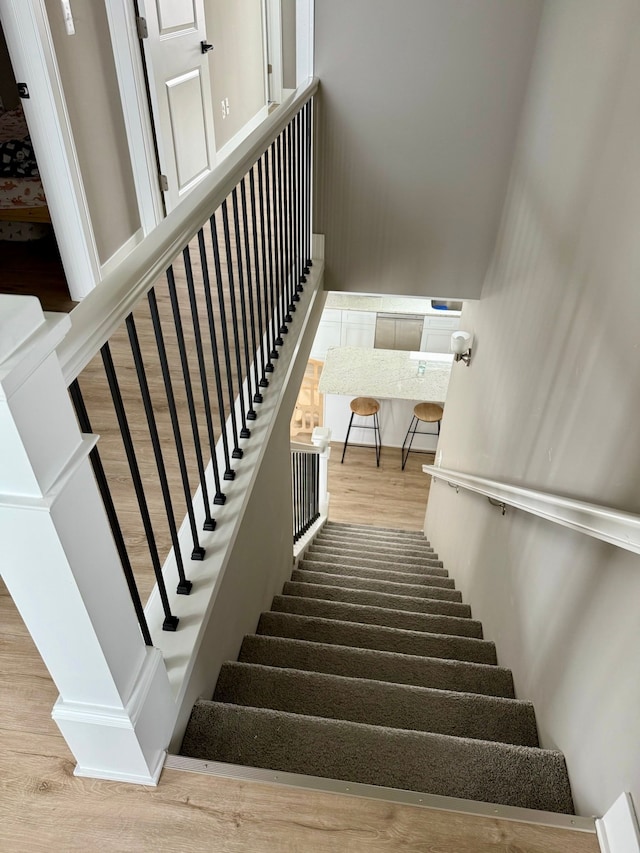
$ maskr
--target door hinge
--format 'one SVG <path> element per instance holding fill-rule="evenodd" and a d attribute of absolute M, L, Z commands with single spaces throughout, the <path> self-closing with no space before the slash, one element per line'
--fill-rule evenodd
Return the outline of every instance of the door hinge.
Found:
<path fill-rule="evenodd" d="M 148 28 L 146 18 L 139 16 L 136 19 L 136 25 L 138 37 L 141 39 L 145 39 L 148 38 Z"/>
<path fill-rule="evenodd" d="M 269 63 L 267 66 L 267 71 L 269 74 L 273 73 L 272 64 Z"/>
<path fill-rule="evenodd" d="M 21 99 L 30 99 L 30 94 L 26 83 L 17 83 L 18 94 Z"/>
<path fill-rule="evenodd" d="M 159 182 L 161 191 L 165 192 L 169 190 L 168 180 L 167 176 L 161 173 L 159 175 Z"/>

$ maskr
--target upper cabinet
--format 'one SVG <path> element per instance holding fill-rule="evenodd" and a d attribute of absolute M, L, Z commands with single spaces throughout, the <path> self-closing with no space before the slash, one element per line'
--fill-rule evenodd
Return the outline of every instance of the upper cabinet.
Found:
<path fill-rule="evenodd" d="M 311 352 L 311 358 L 324 360 L 329 347 L 346 346 L 397 349 L 408 349 L 442 353 L 449 353 L 451 333 L 459 328 L 460 315 L 458 308 L 462 303 L 450 304 L 442 307 L 434 300 L 403 297 L 369 297 L 358 294 L 330 294 L 319 325 Z M 398 324 L 404 328 L 410 326 L 411 336 L 401 335 L 404 344 L 400 345 L 396 332 Z M 385 322 L 389 327 L 388 343 L 384 342 L 383 333 Z"/>

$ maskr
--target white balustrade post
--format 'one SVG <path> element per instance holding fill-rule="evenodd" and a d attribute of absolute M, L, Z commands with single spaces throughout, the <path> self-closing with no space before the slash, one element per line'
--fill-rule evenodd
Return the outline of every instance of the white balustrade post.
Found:
<path fill-rule="evenodd" d="M 312 433 L 311 441 L 314 446 L 323 449 L 319 457 L 319 508 L 322 518 L 328 515 L 329 502 L 328 481 L 328 462 L 331 451 L 330 443 L 331 439 L 331 429 L 328 427 L 315 427 Z"/>
<path fill-rule="evenodd" d="M 36 298 L 0 295 L 0 562 L 3 579 L 60 693 L 52 714 L 76 759 L 78 775 L 153 784 L 158 780 L 175 717 L 175 706 L 161 652 L 144 644 L 88 456 L 98 437 L 83 435 L 79 430 L 55 350 L 71 325 L 66 315 L 44 315 Z"/>

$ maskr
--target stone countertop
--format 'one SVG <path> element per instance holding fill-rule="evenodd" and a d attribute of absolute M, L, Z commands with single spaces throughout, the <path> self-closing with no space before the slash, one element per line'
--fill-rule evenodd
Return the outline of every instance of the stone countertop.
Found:
<path fill-rule="evenodd" d="M 328 350 L 319 385 L 319 391 L 324 394 L 363 396 L 387 399 L 401 399 L 444 403 L 447 391 L 454 355 L 439 353 L 424 353 L 353 347 L 333 347 Z M 424 373 L 419 375 L 419 363 L 425 361 Z"/>
<path fill-rule="evenodd" d="M 453 311 L 434 309 L 429 298 L 394 296 L 380 296 L 350 293 L 342 293 L 333 291 L 328 294 L 324 308 L 332 308 L 342 310 L 351 310 L 389 313 L 427 315 L 460 316 L 460 311 Z"/>

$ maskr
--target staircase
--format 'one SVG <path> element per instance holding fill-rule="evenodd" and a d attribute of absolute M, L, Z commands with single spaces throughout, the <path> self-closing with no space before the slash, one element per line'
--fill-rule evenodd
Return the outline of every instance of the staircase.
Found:
<path fill-rule="evenodd" d="M 420 533 L 327 522 L 269 611 L 261 615 L 256 634 L 245 637 L 238 660 L 222 666 L 212 701 L 199 700 L 194 707 L 182 745 L 183 756 L 555 812 L 574 813 L 564 757 L 560 752 L 539 748 L 533 705 L 515 698 L 511 672 L 497 665 L 494 643 L 482 639 L 482 625 L 476 621 L 428 542 Z"/>

